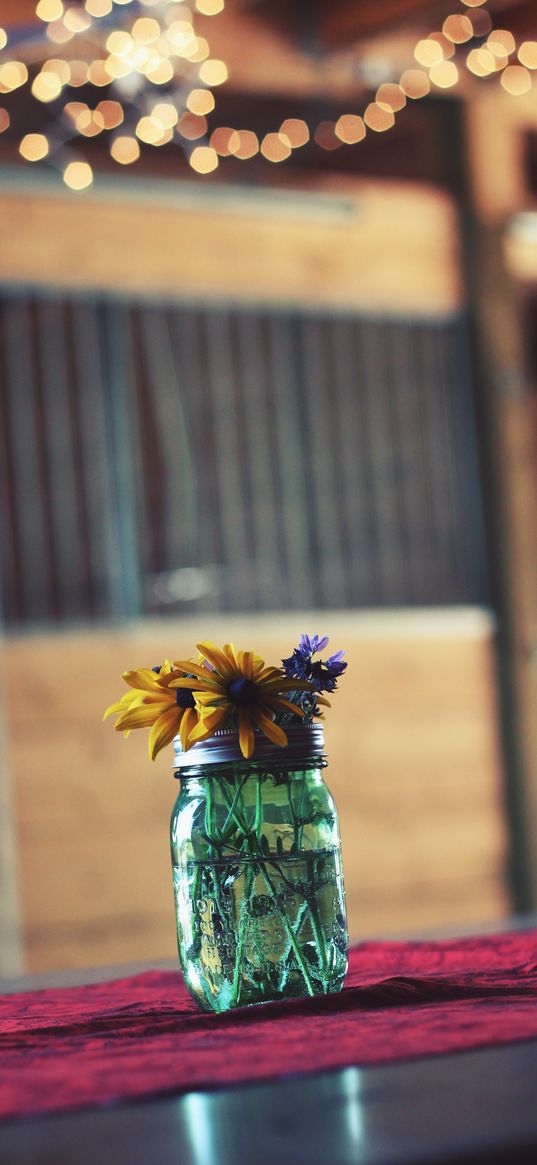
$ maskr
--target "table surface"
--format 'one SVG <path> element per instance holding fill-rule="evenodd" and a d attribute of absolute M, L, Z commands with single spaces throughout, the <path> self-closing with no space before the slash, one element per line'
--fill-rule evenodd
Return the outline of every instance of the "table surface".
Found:
<path fill-rule="evenodd" d="M 369 1068 L 358 1067 L 212 1091 L 197 1091 L 167 1099 L 122 1104 L 109 1108 L 12 1121 L 0 1125 L 0 1165 L 273 1165 L 479 1165 L 537 1165 L 537 1040 L 520 1043 Z M 85 982 L 114 977 L 111 967 L 99 972 L 81 971 L 0 982 L 0 991 Z M 535 925 L 534 918 L 523 923 Z"/>

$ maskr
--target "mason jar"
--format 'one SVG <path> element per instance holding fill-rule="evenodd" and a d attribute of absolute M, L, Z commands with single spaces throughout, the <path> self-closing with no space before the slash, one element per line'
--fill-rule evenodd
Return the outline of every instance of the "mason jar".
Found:
<path fill-rule="evenodd" d="M 348 958 L 348 937 L 337 809 L 322 775 L 326 766 L 322 725 L 287 727 L 288 745 L 281 749 L 257 733 L 253 758 L 246 760 L 240 752 L 237 733 L 223 731 L 183 752 L 176 738 L 174 770 L 181 783 L 171 818 L 171 849 L 179 957 L 186 985 L 203 1010 L 219 1012 L 245 1005 L 339 991 L 344 983 Z"/>

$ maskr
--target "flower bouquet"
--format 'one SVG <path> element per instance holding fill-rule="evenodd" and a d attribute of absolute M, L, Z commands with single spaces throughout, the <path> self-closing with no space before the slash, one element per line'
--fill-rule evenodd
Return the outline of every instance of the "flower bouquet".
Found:
<path fill-rule="evenodd" d="M 319 720 L 346 666 L 341 651 L 321 660 L 329 639 L 303 635 L 298 645 L 279 667 L 269 666 L 252 651 L 236 651 L 232 644 L 199 643 L 197 660 L 179 660 L 123 673 L 130 690 L 104 714 L 117 713 L 116 729 L 126 735 L 134 728 L 149 727 L 149 756 L 154 760 L 161 749 L 175 739 L 175 769 L 182 785 L 172 813 L 171 842 L 179 955 L 187 986 L 204 1009 L 218 1011 L 249 1003 L 340 989 L 346 972 L 348 944 L 338 825 L 334 802 L 324 781 L 323 733 Z"/>

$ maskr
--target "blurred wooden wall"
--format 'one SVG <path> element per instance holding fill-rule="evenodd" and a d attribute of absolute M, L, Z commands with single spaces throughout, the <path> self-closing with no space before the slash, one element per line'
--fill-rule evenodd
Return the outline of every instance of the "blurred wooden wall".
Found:
<path fill-rule="evenodd" d="M 170 773 L 171 749 L 161 754 L 154 766 L 148 762 L 146 732 L 134 733 L 126 741 L 101 719 L 103 709 L 123 691 L 119 673 L 127 667 L 156 664 L 166 655 L 181 657 L 203 636 L 252 647 L 276 664 L 304 631 L 330 633 L 332 648 L 347 647 L 349 665 L 326 719 L 328 778 L 340 810 L 350 924 L 353 938 L 495 920 L 509 911 L 505 879 L 505 840 L 496 721 L 490 621 L 480 610 L 260 617 L 143 623 L 115 630 L 33 635 L 10 639 L 5 643 L 6 692 L 19 857 L 23 942 L 28 969 L 125 962 L 175 955 L 175 934 L 168 846 L 168 817 L 178 788 Z"/>

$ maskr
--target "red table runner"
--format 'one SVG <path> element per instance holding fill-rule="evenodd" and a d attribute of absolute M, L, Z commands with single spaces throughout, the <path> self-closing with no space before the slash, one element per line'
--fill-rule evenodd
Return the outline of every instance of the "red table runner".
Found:
<path fill-rule="evenodd" d="M 149 972 L 105 983 L 0 997 L 0 1116 L 7 1117 L 71 1109 L 355 1065 L 366 1066 L 537 1037 L 537 930 L 465 939 L 419 943 L 367 942 L 353 948 L 345 990 L 336 995 L 241 1008 L 219 1016 L 200 1013 L 188 995 L 177 972 Z"/>

